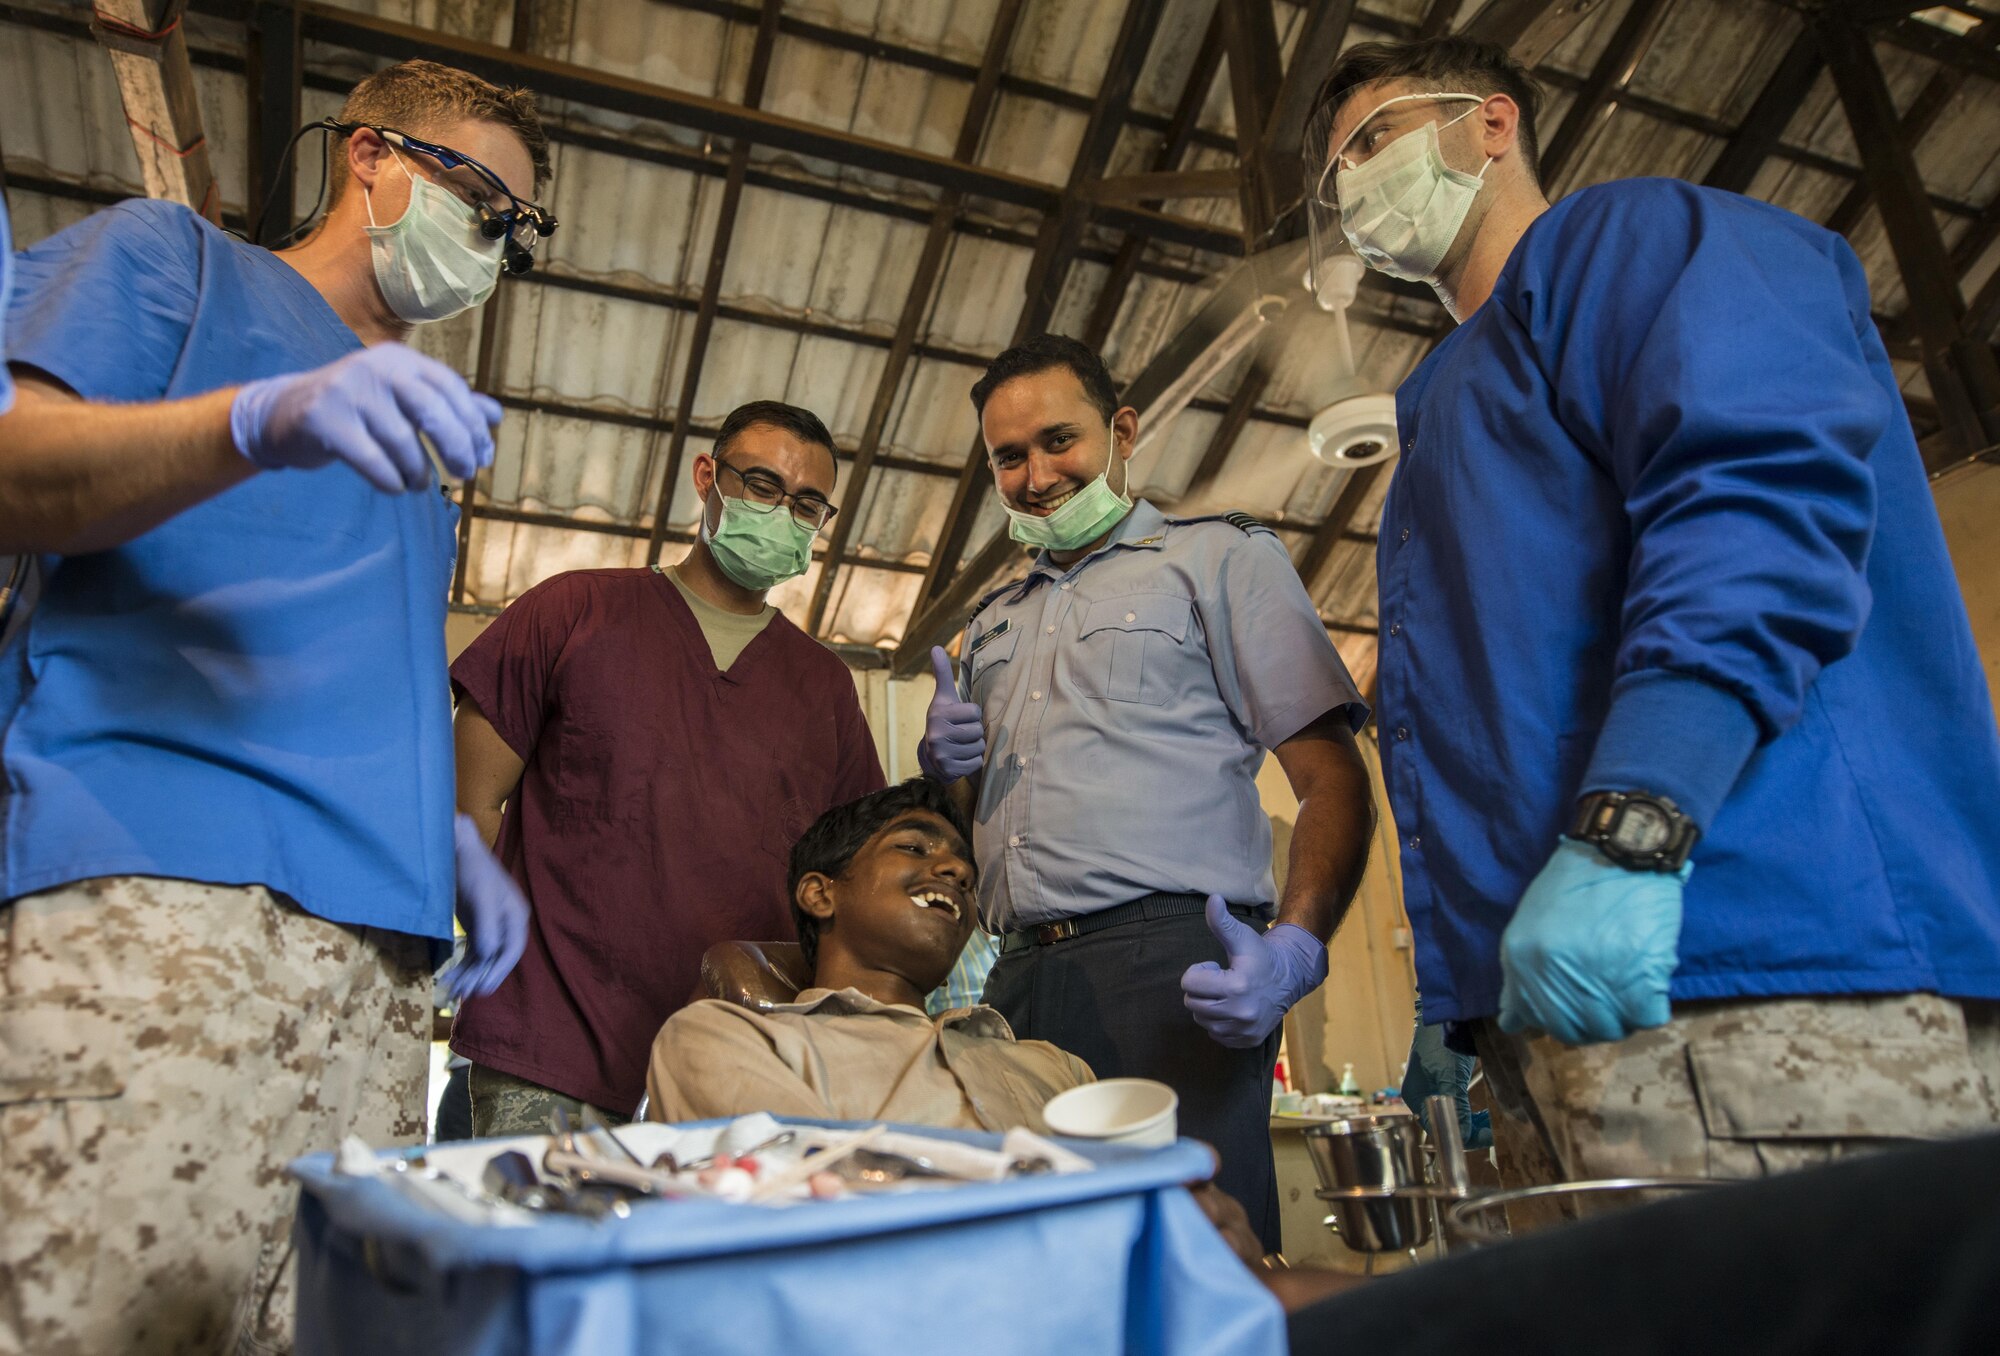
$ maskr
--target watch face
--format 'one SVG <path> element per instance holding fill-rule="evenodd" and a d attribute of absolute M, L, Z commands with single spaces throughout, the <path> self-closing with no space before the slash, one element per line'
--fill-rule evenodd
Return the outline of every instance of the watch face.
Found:
<path fill-rule="evenodd" d="M 1665 848 L 1672 838 L 1672 824 L 1661 807 L 1644 802 L 1630 801 L 1623 806 L 1609 836 L 1611 843 L 1623 851 L 1636 854 L 1657 852 Z"/>

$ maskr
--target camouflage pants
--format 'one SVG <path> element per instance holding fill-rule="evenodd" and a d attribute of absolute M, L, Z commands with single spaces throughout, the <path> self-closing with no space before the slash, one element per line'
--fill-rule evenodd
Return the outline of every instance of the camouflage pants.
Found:
<path fill-rule="evenodd" d="M 2000 1003 L 1909 995 L 1678 1003 L 1671 1023 L 1615 1043 L 1570 1047 L 1545 1036 L 1502 1033 L 1493 1021 L 1481 1022 L 1474 1035 L 1496 1107 L 1493 1128 L 1505 1185 L 1623 1176 L 1760 1177 L 1812 1166 L 1894 1141 L 1963 1135 L 2000 1124 Z"/>
<path fill-rule="evenodd" d="M 472 1132 L 474 1138 L 548 1133 L 553 1109 L 561 1107 L 572 1125 L 580 1125 L 585 1102 L 534 1083 L 475 1062 L 470 1066 L 469 1087 L 472 1110 Z M 608 1125 L 623 1125 L 629 1120 L 628 1115 L 592 1108 Z"/>
<path fill-rule="evenodd" d="M 0 904 L 0 1354 L 281 1352 L 291 1345 L 290 1224 L 296 1190 L 284 1168 L 298 1154 L 333 1147 L 350 1131 L 377 1146 L 422 1138 L 430 1011 L 427 943 L 417 937 L 327 923 L 261 887 L 224 887 L 177 880 L 119 877 L 81 882 Z"/>

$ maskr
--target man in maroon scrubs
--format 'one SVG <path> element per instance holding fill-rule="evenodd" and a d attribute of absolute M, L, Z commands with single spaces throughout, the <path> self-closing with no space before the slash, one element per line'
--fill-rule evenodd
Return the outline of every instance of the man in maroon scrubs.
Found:
<path fill-rule="evenodd" d="M 524 594 L 452 664 L 459 807 L 477 822 L 532 903 L 530 942 L 521 963 L 493 995 L 464 1003 L 454 1024 L 452 1049 L 469 1060 L 474 1134 L 481 1136 L 546 1130 L 553 1106 L 576 1116 L 584 1103 L 622 1120 L 638 1107 L 653 1035 L 696 989 L 701 954 L 716 941 L 790 936 L 786 852 L 824 811 L 885 785 L 878 759 L 846 666 L 765 601 L 771 587 L 806 571 L 813 539 L 831 518 L 835 471 L 831 435 L 810 411 L 767 400 L 735 409 L 692 471 L 703 509 L 698 541 L 674 568 L 585 570 L 557 576 Z"/>

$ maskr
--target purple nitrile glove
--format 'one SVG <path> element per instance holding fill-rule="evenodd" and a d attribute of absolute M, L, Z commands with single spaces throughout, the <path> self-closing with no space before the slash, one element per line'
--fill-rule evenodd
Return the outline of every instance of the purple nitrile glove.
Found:
<path fill-rule="evenodd" d="M 1626 869 L 1613 863 L 1588 844 L 1564 837 L 1549 861 L 1530 884 L 1500 939 L 1503 984 L 1498 1020 L 1505 1032 L 1536 1028 L 1569 1045 L 1621 1040 L 1639 1029 L 1662 1026 L 1672 1018 L 1668 985 L 1677 966 L 1684 886 L 1693 869 L 1690 863 L 1674 874 Z"/>
<path fill-rule="evenodd" d="M 1328 971 L 1326 946 L 1303 927 L 1282 923 L 1263 933 L 1234 917 L 1220 895 L 1209 895 L 1205 912 L 1209 929 L 1225 949 L 1227 965 L 1207 961 L 1190 967 L 1182 976 L 1184 1002 L 1198 1023 L 1219 1043 L 1232 1048 L 1252 1048 L 1262 1042 L 1281 1022 L 1289 1008 L 1324 981 Z"/>
<path fill-rule="evenodd" d="M 430 464 L 420 434 L 428 436 L 446 473 L 464 480 L 492 462 L 494 451 L 491 429 L 503 416 L 498 402 L 474 392 L 450 367 L 400 344 L 382 343 L 313 370 L 251 382 L 238 392 L 231 407 L 230 432 L 237 450 L 261 469 L 313 469 L 344 461 L 385 494 L 422 489 L 431 482 Z"/>
<path fill-rule="evenodd" d="M 493 993 L 512 970 L 525 951 L 529 922 L 529 905 L 516 883 L 486 845 L 474 820 L 462 813 L 455 818 L 454 839 L 457 881 L 457 914 L 467 936 L 465 955 L 442 977 L 454 1002 Z"/>
<path fill-rule="evenodd" d="M 952 661 L 942 647 L 932 647 L 933 670 L 937 688 L 926 717 L 925 732 L 917 755 L 922 771 L 934 781 L 949 783 L 978 772 L 984 765 L 985 747 L 981 708 L 975 703 L 959 699 Z"/>

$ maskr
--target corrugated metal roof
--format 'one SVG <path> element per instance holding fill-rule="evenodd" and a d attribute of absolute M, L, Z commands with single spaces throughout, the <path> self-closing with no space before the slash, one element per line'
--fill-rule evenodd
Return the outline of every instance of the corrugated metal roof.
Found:
<path fill-rule="evenodd" d="M 545 281 L 506 284 L 504 305 L 420 332 L 421 347 L 472 373 L 484 323 L 498 324 L 493 386 L 512 406 L 489 481 L 493 506 L 618 524 L 624 534 L 480 518 L 472 527 L 467 602 L 496 607 L 559 569 L 644 562 L 731 148 L 686 129 L 553 101 L 546 109 L 558 131 L 552 204 L 563 225 L 540 259 Z M 935 188 L 757 147 L 736 223 L 681 466 L 708 446 L 705 433 L 740 401 L 776 396 L 815 408 L 849 454 L 859 443 L 923 242 Z M 902 375 L 868 487 L 825 615 L 828 638 L 879 646 L 900 638 L 951 502 L 957 471 L 978 431 L 966 396 L 978 366 L 1013 336 L 1040 218 L 1027 208 L 969 199 L 919 328 L 920 349 Z M 1241 507 L 1275 522 L 1300 557 L 1348 477 L 1311 459 L 1300 422 L 1341 395 L 1392 389 L 1428 348 L 1436 311 L 1423 302 L 1370 292 L 1351 317 L 1357 376 L 1341 371 L 1319 327 L 1277 353 L 1263 398 L 1213 481 L 1192 485 L 1247 357 L 1226 368 L 1135 468 L 1139 484 L 1186 512 Z M 834 35 L 836 43 L 781 29 L 761 104 L 766 110 L 940 156 L 952 153 L 998 0 L 812 0 L 785 5 L 786 23 Z M 84 215 L 92 195 L 138 192 L 140 178 L 106 56 L 78 31 L 85 10 L 44 0 L 0 2 L 0 132 L 17 235 L 24 246 Z M 1637 174 L 1702 175 L 1794 39 L 1798 14 L 1757 0 L 1674 0 L 1619 103 L 1569 168 L 1566 187 Z M 1123 6 L 1086 0 L 1029 0 L 977 155 L 980 164 L 1061 187 L 1123 20 Z M 741 99 L 755 33 L 753 5 L 607 0 L 551 12 L 541 54 L 708 97 Z M 1200 305 L 1222 260 L 1183 244 L 1151 244 L 1103 343 L 1115 376 L 1129 381 Z M 1927 186 L 1948 201 L 1982 207 L 2000 197 L 2000 89 L 1968 75 L 1913 152 Z M 1831 83 L 1823 76 L 1792 121 L 1785 140 L 1813 164 L 1778 155 L 1762 166 L 1753 193 L 1820 220 L 1850 191 L 1856 151 Z M 1108 173 L 1149 169 L 1208 33 L 1215 0 L 1167 0 Z M 237 26 L 190 17 L 209 144 L 229 212 L 245 213 L 246 97 Z M 491 43 L 511 40 L 512 0 L 350 0 L 350 8 Z M 1614 0 L 1584 22 L 1546 61 L 1545 143 L 1629 8 Z M 1374 619 L 1373 546 L 1337 540 L 1314 586 L 1327 617 L 1364 628 Z M 1119 235 L 1096 226 L 1057 307 L 1056 327 L 1080 332 L 1098 304 Z M 1202 94 L 1198 137 L 1182 168 L 1230 166 L 1234 115 L 1225 65 Z M 1874 209 L 1850 233 L 1886 317 L 1901 312 L 1902 286 Z M 1407 33 L 1429 14 L 1432 0 L 1367 0 L 1347 41 Z M 1932 60 L 1881 42 L 1876 51 L 1899 109 L 1939 70 Z M 379 62 L 311 44 L 312 71 L 349 80 Z M 1174 215 L 1236 229 L 1234 198 L 1169 203 Z M 1341 631 L 1336 640 L 1362 679 L 1373 670 L 1373 637 Z M 1349 530 L 1370 533 L 1390 477 L 1378 476 Z M 697 512 L 686 484 L 677 485 L 668 525 L 685 532 Z M 819 565 L 778 601 L 803 621 Z M 1289 52 L 1304 8 L 1279 2 L 1276 32 Z M 338 107 L 338 93 L 311 87 L 303 99 L 308 119 Z M 317 185 L 318 151 L 302 148 L 301 208 Z M 973 531 L 975 544 L 1002 521 L 989 495 Z M 1974 288 L 2000 263 L 1999 243 L 1967 275 Z M 1941 214 L 1948 244 L 1967 229 L 1964 215 Z M 1909 390 L 1928 390 L 1920 367 L 1901 362 Z"/>

